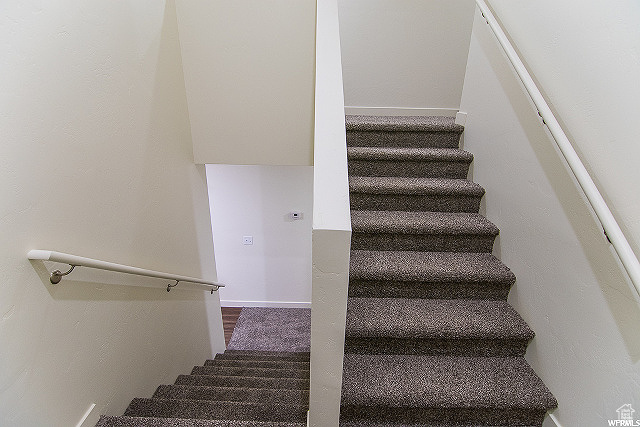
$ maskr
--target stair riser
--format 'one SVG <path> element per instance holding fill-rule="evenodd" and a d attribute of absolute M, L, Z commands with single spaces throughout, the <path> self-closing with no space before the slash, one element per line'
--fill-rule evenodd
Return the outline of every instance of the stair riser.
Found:
<path fill-rule="evenodd" d="M 506 300 L 512 283 L 495 283 L 491 282 L 471 283 L 451 283 L 441 282 L 433 283 L 404 281 L 382 281 L 350 279 L 348 291 L 349 297 L 396 298 L 454 299 Z"/>
<path fill-rule="evenodd" d="M 467 177 L 469 167 L 469 163 L 465 162 L 410 161 L 352 160 L 348 160 L 348 171 L 350 176 L 416 177 L 431 178 L 446 178 L 463 179 Z"/>
<path fill-rule="evenodd" d="M 275 378 L 243 377 L 216 376 L 200 375 L 180 375 L 174 384 L 179 385 L 209 386 L 220 387 L 236 387 L 259 388 L 274 388 L 300 390 L 309 390 L 309 379 L 299 379 Z"/>
<path fill-rule="evenodd" d="M 482 196 L 450 195 L 423 195 L 401 194 L 386 194 L 364 193 L 351 192 L 350 196 L 351 210 L 391 210 L 445 212 L 459 212 L 478 213 Z"/>
<path fill-rule="evenodd" d="M 476 235 L 415 234 L 367 233 L 354 231 L 352 235 L 351 244 L 352 250 L 380 250 L 440 252 L 476 252 L 491 253 L 496 236 Z"/>
<path fill-rule="evenodd" d="M 152 398 L 163 399 L 211 400 L 214 401 L 236 401 L 262 403 L 280 403 L 302 405 L 308 405 L 309 397 L 309 392 L 302 390 L 286 390 L 264 389 L 242 388 L 213 388 L 163 385 L 158 388 Z"/>
<path fill-rule="evenodd" d="M 380 423 L 388 423 L 424 425 L 428 423 L 433 423 L 439 425 L 460 425 L 523 426 L 541 426 L 547 411 L 543 409 L 504 408 L 438 408 L 390 407 L 342 406 L 340 417 L 341 422 L 358 422 L 362 420 L 364 424 L 373 422 Z"/>
<path fill-rule="evenodd" d="M 227 367 L 205 366 L 197 366 L 192 369 L 191 375 L 220 375 L 231 376 L 252 377 L 275 378 L 298 378 L 300 379 L 309 378 L 309 370 L 272 369 L 239 367 Z"/>
<path fill-rule="evenodd" d="M 472 339 L 407 339 L 376 337 L 366 338 L 359 338 L 347 337 L 345 344 L 345 353 L 366 354 L 395 354 L 441 356 L 493 357 L 513 357 L 524 356 L 529 340 L 525 339 L 496 340 Z"/>
<path fill-rule="evenodd" d="M 162 400 L 160 403 L 146 399 L 134 399 L 123 415 L 128 416 L 170 418 L 218 419 L 297 422 L 303 422 L 306 418 L 306 408 L 301 406 L 281 405 L 268 405 L 246 404 L 234 402 L 210 402 Z"/>
<path fill-rule="evenodd" d="M 346 136 L 347 146 L 390 147 L 425 148 L 458 148 L 461 134 L 457 132 L 440 132 L 418 131 L 399 132 L 391 131 L 347 131 Z"/>

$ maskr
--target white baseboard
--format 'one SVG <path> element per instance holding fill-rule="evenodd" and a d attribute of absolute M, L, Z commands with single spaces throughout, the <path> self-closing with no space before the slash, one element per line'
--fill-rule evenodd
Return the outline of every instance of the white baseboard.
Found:
<path fill-rule="evenodd" d="M 455 117 L 459 110 L 450 108 L 420 108 L 398 107 L 369 107 L 345 106 L 345 114 L 350 115 L 360 115 L 383 116 L 440 116 Z"/>
<path fill-rule="evenodd" d="M 562 427 L 562 426 L 555 416 L 554 414 L 547 414 L 543 423 L 543 427 Z"/>
<path fill-rule="evenodd" d="M 299 302 L 277 301 L 250 301 L 228 300 L 221 300 L 220 303 L 221 307 L 260 307 L 283 308 L 311 308 L 311 302 Z"/>
<path fill-rule="evenodd" d="M 92 403 L 88 408 L 81 419 L 80 420 L 77 424 L 76 427 L 84 427 L 95 426 L 98 420 L 100 414 L 96 414 L 92 416 L 91 415 L 96 406 L 96 403 Z"/>
<path fill-rule="evenodd" d="M 466 123 L 467 117 L 467 113 L 465 112 L 458 112 L 455 117 L 455 123 L 464 126 Z"/>

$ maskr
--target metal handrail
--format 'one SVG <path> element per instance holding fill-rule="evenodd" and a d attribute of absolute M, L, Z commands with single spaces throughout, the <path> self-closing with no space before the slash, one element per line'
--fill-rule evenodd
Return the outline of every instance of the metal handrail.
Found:
<path fill-rule="evenodd" d="M 225 285 L 215 282 L 207 281 L 202 279 L 150 270 L 140 268 L 126 265 L 113 263 L 90 258 L 82 257 L 70 254 L 45 250 L 30 250 L 27 255 L 28 259 L 58 262 L 67 264 L 71 267 L 67 272 L 63 273 L 58 270 L 53 271 L 50 275 L 50 279 L 51 283 L 55 284 L 59 283 L 62 277 L 72 272 L 75 267 L 84 267 L 104 270 L 163 279 L 175 280 L 177 283 L 167 285 L 167 293 L 180 282 L 186 282 L 204 285 L 212 293 Z"/>
<path fill-rule="evenodd" d="M 568 164 L 592 207 L 603 228 L 605 237 L 611 243 L 620 259 L 636 291 L 640 297 L 640 263 L 604 199 L 598 190 L 593 180 L 568 139 L 540 91 L 490 9 L 484 0 L 476 0 L 477 5 L 511 63 L 529 95 L 536 106 L 538 112 Z"/>

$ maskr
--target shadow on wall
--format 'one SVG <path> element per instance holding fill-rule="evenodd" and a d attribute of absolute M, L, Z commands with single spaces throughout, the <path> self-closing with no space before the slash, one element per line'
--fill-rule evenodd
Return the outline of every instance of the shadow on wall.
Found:
<path fill-rule="evenodd" d="M 178 30 L 175 0 L 168 0 L 165 5 L 164 14 L 158 41 L 150 44 L 158 49 L 150 49 L 145 60 L 155 71 L 152 97 L 149 107 L 149 124 L 144 137 L 139 142 L 147 160 L 139 174 L 138 199 L 144 201 L 143 208 L 136 211 L 138 215 L 136 226 L 130 240 L 131 250 L 139 254 L 148 253 L 148 265 L 169 266 L 176 264 L 176 254 L 192 253 L 194 249 L 180 246 L 197 244 L 199 257 L 180 258 L 180 263 L 188 263 L 185 271 L 199 271 L 201 276 L 215 280 L 216 274 L 208 201 L 206 181 L 204 165 L 196 165 L 193 161 L 193 147 L 190 128 Z M 167 200 L 161 200 L 165 193 L 171 197 L 171 205 L 185 207 L 194 213 L 192 218 L 176 218 L 176 211 L 166 208 Z M 192 191 L 177 192 L 169 190 L 178 182 Z M 149 235 L 153 235 L 155 242 L 154 251 L 149 252 Z M 170 270 L 182 269 L 178 265 Z M 150 225 L 149 218 L 155 218 Z M 156 191 L 148 192 L 149 187 Z M 175 64 L 177 58 L 180 64 Z"/>
<path fill-rule="evenodd" d="M 567 219 L 571 225 L 582 250 L 587 258 L 611 313 L 624 340 L 629 355 L 635 363 L 640 360 L 640 338 L 636 330 L 640 324 L 640 307 L 632 284 L 613 249 L 607 242 L 601 226 L 590 205 L 552 138 L 536 113 L 536 108 L 502 52 L 496 46 L 497 42 L 488 31 L 480 33 L 480 44 L 492 68 L 509 99 L 513 109 L 536 157 L 553 189 L 555 196 L 560 203 Z M 575 283 L 575 304 L 580 305 L 582 283 Z M 517 299 L 518 291 L 516 284 L 511 296 Z M 559 283 L 558 286 L 566 286 L 570 283 Z M 535 352 L 535 339 L 531 349 Z M 506 143 L 503 149 L 510 150 Z M 498 243 L 497 252 L 502 251 Z M 566 266 L 567 270 L 573 266 Z"/>

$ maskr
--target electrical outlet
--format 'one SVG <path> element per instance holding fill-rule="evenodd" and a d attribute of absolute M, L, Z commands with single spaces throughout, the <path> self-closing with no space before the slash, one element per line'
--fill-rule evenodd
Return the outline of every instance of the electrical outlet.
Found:
<path fill-rule="evenodd" d="M 243 245 L 253 245 L 253 236 L 243 236 Z"/>

